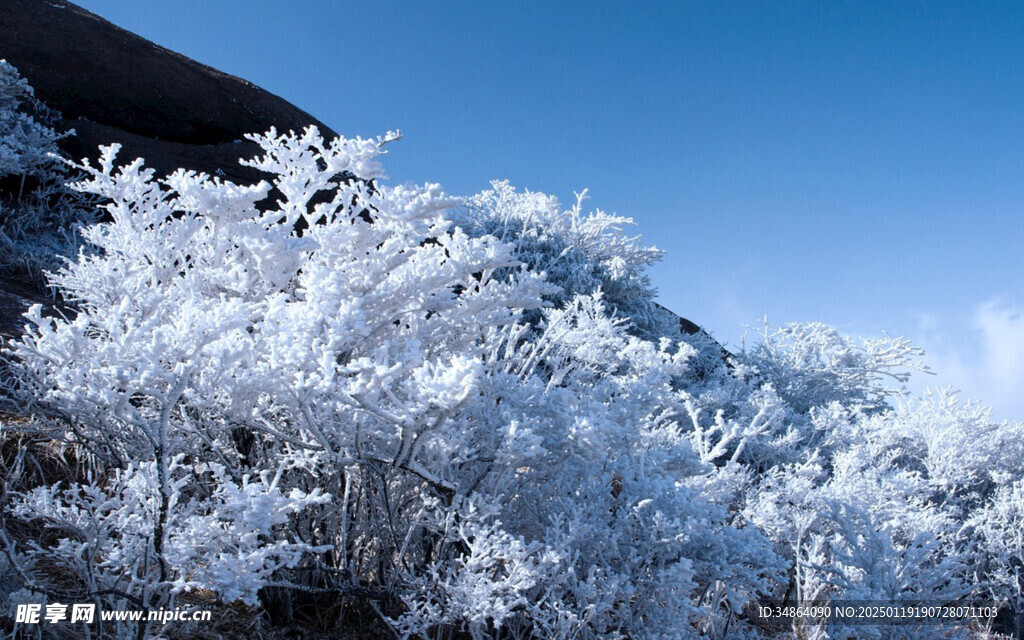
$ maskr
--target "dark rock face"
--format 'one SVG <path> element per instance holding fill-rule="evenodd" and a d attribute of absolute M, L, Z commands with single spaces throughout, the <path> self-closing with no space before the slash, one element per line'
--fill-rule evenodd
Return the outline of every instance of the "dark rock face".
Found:
<path fill-rule="evenodd" d="M 255 156 L 256 145 L 239 141 L 245 133 L 263 132 L 274 126 L 283 131 L 300 130 L 313 123 L 328 137 L 336 134 L 304 111 L 242 79 L 221 72 L 158 46 L 64 0 L 0 0 L 0 56 L 19 69 L 41 100 L 64 115 L 65 125 L 78 133 L 64 141 L 63 147 L 73 158 L 96 157 L 98 144 L 123 143 L 122 160 L 142 157 L 160 174 L 182 166 L 211 173 L 220 168 L 229 179 L 248 182 L 258 180 L 258 172 L 238 166 L 238 158 Z"/>
<path fill-rule="evenodd" d="M 39 303 L 50 307 L 54 307 L 54 299 L 41 289 L 37 283 L 13 276 L 0 275 L 0 338 L 17 336 L 21 333 L 26 322 L 21 316 L 33 304 Z"/>
<path fill-rule="evenodd" d="M 264 132 L 274 125 L 280 131 L 300 130 L 313 123 L 327 136 L 337 135 L 322 123 L 286 101 L 242 79 L 221 72 L 137 36 L 73 4 L 60 0 L 0 0 L 0 57 L 16 67 L 34 89 L 37 97 L 64 116 L 57 128 L 74 129 L 77 134 L 61 140 L 61 147 L 72 159 L 97 158 L 99 146 L 116 142 L 123 145 L 119 158 L 124 163 L 141 156 L 160 176 L 182 166 L 243 183 L 254 183 L 264 177 L 259 171 L 241 166 L 237 159 L 256 156 L 259 146 L 242 139 L 245 133 Z M 41 303 L 52 309 L 55 300 L 52 294 L 27 277 L 0 274 L 0 337 L 19 334 L 24 320 L 20 317 L 30 304 Z"/>

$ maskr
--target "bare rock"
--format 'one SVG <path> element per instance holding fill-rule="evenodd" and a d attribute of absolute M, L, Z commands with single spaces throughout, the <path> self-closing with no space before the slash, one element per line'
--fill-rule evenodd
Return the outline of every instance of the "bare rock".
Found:
<path fill-rule="evenodd" d="M 230 179 L 249 181 L 256 173 L 238 165 L 237 159 L 255 154 L 256 146 L 240 140 L 245 133 L 263 132 L 273 126 L 282 131 L 302 129 L 313 123 L 327 136 L 336 135 L 330 128 L 290 103 L 242 79 L 208 67 L 129 32 L 69 2 L 61 0 L 0 0 L 0 56 L 18 68 L 41 100 L 64 115 L 65 125 L 78 133 L 62 142 L 65 150 L 74 158 L 95 157 L 98 144 L 123 143 L 123 158 L 144 157 L 160 174 L 181 166 L 212 173 L 221 168 Z"/>

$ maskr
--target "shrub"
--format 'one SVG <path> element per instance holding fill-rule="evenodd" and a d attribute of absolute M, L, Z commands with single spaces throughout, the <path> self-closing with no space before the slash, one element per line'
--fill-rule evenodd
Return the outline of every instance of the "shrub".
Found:
<path fill-rule="evenodd" d="M 41 270 L 56 267 L 59 263 L 57 256 L 71 256 L 79 243 L 76 233 L 77 224 L 94 220 L 90 203 L 64 186 L 70 176 L 59 158 L 58 140 L 75 132 L 56 132 L 58 115 L 35 97 L 33 89 L 12 65 L 0 59 L 0 269 L 21 271 L 37 276 Z"/>
<path fill-rule="evenodd" d="M 262 587 L 274 585 L 396 602 L 394 625 L 403 635 L 426 637 L 447 625 L 477 637 L 538 634 L 548 638 L 686 637 L 712 612 L 700 593 L 720 591 L 715 606 L 737 608 L 768 585 L 774 557 L 760 533 L 731 526 L 729 510 L 679 483 L 707 472 L 671 417 L 682 400 L 675 381 L 686 377 L 693 349 L 686 344 L 638 339 L 610 313 L 601 291 L 576 291 L 556 308 L 558 288 L 524 266 L 515 246 L 488 234 L 468 235 L 447 217 L 455 203 L 436 187 L 378 186 L 381 140 L 323 140 L 313 128 L 299 134 L 252 136 L 265 154 L 247 163 L 268 173 L 271 181 L 244 187 L 182 169 L 159 181 L 139 160 L 115 169 L 117 147 L 104 149 L 99 166 L 79 165 L 89 177 L 73 187 L 103 199 L 108 221 L 83 232 L 92 247 L 51 279 L 79 308 L 74 319 L 46 317 L 35 307 L 27 334 L 11 350 L 25 396 L 65 419 L 69 441 L 89 451 L 101 471 L 89 483 L 38 488 L 15 501 L 14 514 L 63 531 L 58 546 L 20 550 L 24 575 L 39 575 L 43 566 L 62 566 L 82 598 L 166 608 L 183 592 L 212 589 L 223 599 L 255 603 Z M 272 186 L 280 196 L 274 204 L 265 203 Z"/>

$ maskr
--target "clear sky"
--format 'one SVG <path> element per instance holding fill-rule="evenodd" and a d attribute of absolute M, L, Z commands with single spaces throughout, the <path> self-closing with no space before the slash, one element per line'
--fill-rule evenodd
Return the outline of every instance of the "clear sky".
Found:
<path fill-rule="evenodd" d="M 392 181 L 439 182 L 452 194 L 474 194 L 495 178 L 571 201 L 573 191 L 589 187 L 592 206 L 633 217 L 644 237 L 669 253 L 653 274 L 662 302 L 732 346 L 765 315 L 770 322 L 823 321 L 855 336 L 904 335 L 925 347 L 938 374 L 920 383 L 953 386 L 996 407 L 996 416 L 1024 420 L 1024 179 L 1024 4 L 1007 2 L 767 2 L 431 2 L 82 0 L 78 3 L 127 29 L 284 97 L 345 135 L 377 135 L 399 127 L 407 137 L 392 146 L 387 165 Z"/>

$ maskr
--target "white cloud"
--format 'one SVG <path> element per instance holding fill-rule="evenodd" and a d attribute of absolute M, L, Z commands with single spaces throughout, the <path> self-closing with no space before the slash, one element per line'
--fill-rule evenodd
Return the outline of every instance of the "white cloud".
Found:
<path fill-rule="evenodd" d="M 1024 422 L 1024 306 L 1003 298 L 993 298 L 979 305 L 968 318 L 957 322 L 941 322 L 933 316 L 923 317 L 918 327 L 922 334 L 917 341 L 927 350 L 926 361 L 937 375 L 933 376 L 918 376 L 918 385 L 934 387 L 950 386 L 961 391 L 964 398 L 975 399 L 993 408 L 995 417 Z"/>

